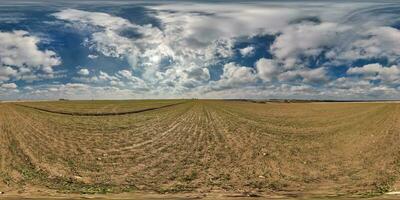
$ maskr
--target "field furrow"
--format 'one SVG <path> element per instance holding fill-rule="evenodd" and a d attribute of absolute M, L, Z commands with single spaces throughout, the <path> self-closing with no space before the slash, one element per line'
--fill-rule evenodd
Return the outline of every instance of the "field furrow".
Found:
<path fill-rule="evenodd" d="M 400 108 L 399 104 L 371 103 L 329 103 L 270 103 L 264 104 L 234 101 L 195 100 L 182 102 L 173 100 L 156 102 L 100 102 L 97 107 L 87 102 L 58 102 L 24 103 L 24 107 L 9 103 L 0 105 L 0 167 L 2 186 L 11 188 L 23 185 L 34 185 L 66 192 L 96 193 L 101 192 L 118 192 L 138 190 L 150 190 L 160 192 L 209 191 L 217 190 L 234 191 L 317 193 L 330 193 L 362 194 L 386 191 L 399 185 L 400 141 L 398 141 L 400 134 Z M 104 113 L 122 113 L 140 109 L 157 108 L 134 114 L 95 116 Z M 80 109 L 94 116 L 62 115 L 64 104 L 66 112 L 76 112 Z M 47 113 L 46 109 L 56 111 Z M 41 109 L 31 109 L 35 106 Z"/>

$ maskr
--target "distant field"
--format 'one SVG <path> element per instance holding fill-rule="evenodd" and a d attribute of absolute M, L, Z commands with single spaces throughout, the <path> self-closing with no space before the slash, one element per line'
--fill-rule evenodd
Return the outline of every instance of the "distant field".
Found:
<path fill-rule="evenodd" d="M 0 191 L 13 194 L 33 192 L 33 188 L 49 192 L 87 194 L 135 192 L 180 193 L 184 192 L 203 193 L 222 191 L 261 195 L 278 194 L 291 196 L 314 195 L 354 195 L 369 196 L 382 194 L 400 188 L 399 175 L 400 167 L 400 104 L 394 103 L 257 103 L 237 101 L 187 100 L 158 100 L 154 101 L 84 101 L 9 103 L 0 104 Z M 120 115 L 92 116 L 74 116 L 67 113 L 115 113 L 147 109 L 154 108 L 143 112 Z"/>
<path fill-rule="evenodd" d="M 114 113 L 114 114 L 131 112 L 138 111 L 172 105 L 179 103 L 184 102 L 184 100 L 122 100 L 116 101 L 110 100 L 94 101 L 87 100 L 83 101 L 52 101 L 30 102 L 21 102 L 16 104 L 28 107 L 41 109 L 43 111 L 56 112 L 63 114 L 73 114 L 77 115 L 94 114 L 100 114 L 98 115 L 107 114 Z"/>

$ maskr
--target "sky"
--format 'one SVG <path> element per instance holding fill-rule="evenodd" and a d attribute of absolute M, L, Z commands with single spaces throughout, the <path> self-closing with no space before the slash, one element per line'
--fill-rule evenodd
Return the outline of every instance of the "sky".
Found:
<path fill-rule="evenodd" d="M 265 99 L 280 98 L 349 100 L 400 99 L 400 3 L 393 1 L 236 1 L 229 2 L 219 1 L 140 1 L 74 0 L 66 2 L 60 1 L 13 1 L 0 1 L 0 100 L 25 99 L 135 99 L 168 98 L 248 98 Z"/>

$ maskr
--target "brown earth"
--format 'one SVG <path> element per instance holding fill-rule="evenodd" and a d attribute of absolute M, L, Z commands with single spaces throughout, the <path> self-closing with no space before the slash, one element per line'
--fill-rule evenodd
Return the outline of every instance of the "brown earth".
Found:
<path fill-rule="evenodd" d="M 0 190 L 5 192 L 4 197 L 13 198 L 35 196 L 79 197 L 84 194 L 92 194 L 91 198 L 99 197 L 120 198 L 138 195 L 144 198 L 204 198 L 241 198 L 246 196 L 279 197 L 312 197 L 349 196 L 364 197 L 373 196 L 400 189 L 398 180 L 400 163 L 400 103 L 271 103 L 262 104 L 249 102 L 193 100 L 180 104 L 139 113 L 111 116 L 75 116 L 47 112 L 10 103 L 0 104 Z M 77 102 L 72 101 L 60 103 L 23 103 L 31 107 L 50 109 L 56 108 L 60 111 L 87 112 L 89 103 L 89 111 L 95 113 L 113 111 L 123 112 L 133 108 L 161 106 L 150 101 L 137 103 L 138 101 L 126 102 L 121 106 L 120 102 L 97 103 Z M 175 101 L 161 103 L 165 105 L 176 103 Z"/>

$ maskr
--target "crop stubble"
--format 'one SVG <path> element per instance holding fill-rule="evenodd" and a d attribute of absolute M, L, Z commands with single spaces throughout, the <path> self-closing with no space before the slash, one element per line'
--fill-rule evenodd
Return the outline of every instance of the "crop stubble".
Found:
<path fill-rule="evenodd" d="M 0 104 L 0 171 L 1 187 L 16 188 L 23 186 L 39 186 L 63 192 L 100 193 L 145 190 L 161 192 L 206 191 L 216 190 L 302 193 L 306 192 L 344 194 L 360 193 L 364 194 L 385 192 L 392 189 L 396 190 L 400 156 L 399 125 L 400 105 L 392 103 L 255 103 L 236 101 L 193 100 L 189 101 L 171 100 L 169 101 L 128 101 L 92 102 L 58 102 L 24 103 L 25 107 L 10 103 Z M 181 104 L 133 114 L 106 116 L 76 116 L 45 112 L 30 107 L 62 112 L 105 113 L 111 112 L 115 113 L 148 108 L 154 108 L 177 103 Z"/>

